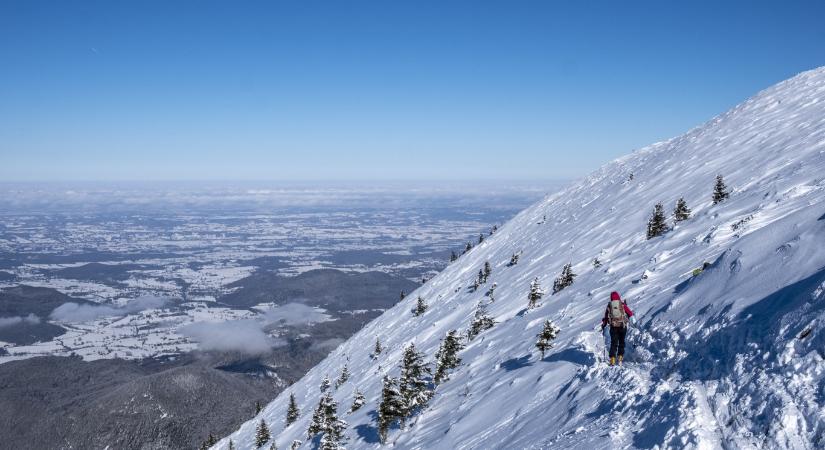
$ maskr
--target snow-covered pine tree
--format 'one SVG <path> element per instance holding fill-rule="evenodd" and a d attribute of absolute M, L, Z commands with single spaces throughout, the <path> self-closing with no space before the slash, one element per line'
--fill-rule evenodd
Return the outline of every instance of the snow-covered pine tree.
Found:
<path fill-rule="evenodd" d="M 415 316 L 419 316 L 425 313 L 428 308 L 428 306 L 423 298 L 419 295 L 417 299 L 416 308 L 415 306 L 414 312 L 413 310 Z"/>
<path fill-rule="evenodd" d="M 480 244 L 484 241 L 484 237 L 483 233 L 481 233 L 479 234 L 478 243 Z"/>
<path fill-rule="evenodd" d="M 324 428 L 324 402 L 326 395 L 322 395 L 316 408 L 313 413 L 312 419 L 310 424 L 307 430 L 308 439 L 312 439 L 316 435 L 322 432 Z"/>
<path fill-rule="evenodd" d="M 288 426 L 295 422 L 300 416 L 300 411 L 298 407 L 293 393 L 290 393 L 288 408 L 286 416 L 286 426 Z"/>
<path fill-rule="evenodd" d="M 543 359 L 547 350 L 553 347 L 552 343 L 560 330 L 557 326 L 556 327 L 550 319 L 545 320 L 543 330 L 537 335 L 538 339 L 535 345 L 541 353 L 541 358 Z"/>
<path fill-rule="evenodd" d="M 330 388 L 331 384 L 329 377 L 326 374 L 322 380 L 320 387 L 320 390 L 322 393 L 327 391 Z"/>
<path fill-rule="evenodd" d="M 290 450 L 298 450 L 303 443 L 302 441 L 298 440 L 293 440 L 292 444 L 291 442 Z"/>
<path fill-rule="evenodd" d="M 356 389 L 353 402 L 349 411 L 351 413 L 356 411 L 362 407 L 365 403 L 365 398 L 363 394 L 357 389 Z"/>
<path fill-rule="evenodd" d="M 473 292 L 477 291 L 480 285 L 480 280 L 477 276 L 477 278 L 475 278 L 471 287 L 471 291 Z"/>
<path fill-rule="evenodd" d="M 509 267 L 513 266 L 517 264 L 519 260 L 519 254 L 517 253 L 513 253 L 511 257 L 510 261 L 508 264 Z"/>
<path fill-rule="evenodd" d="M 662 203 L 657 203 L 654 208 L 654 212 L 649 220 L 647 227 L 647 239 L 651 239 L 655 237 L 660 236 L 667 232 L 668 228 Z"/>
<path fill-rule="evenodd" d="M 674 219 L 674 223 L 677 223 L 686 220 L 690 217 L 691 211 L 688 207 L 684 199 L 680 197 L 677 202 L 673 212 Z"/>
<path fill-rule="evenodd" d="M 331 393 L 327 391 L 322 400 L 323 406 L 323 424 L 321 432 L 323 433 L 320 443 L 319 450 L 342 450 L 341 444 L 343 439 L 343 431 L 348 426 L 346 422 L 338 418 L 337 413 L 337 404 L 332 397 Z"/>
<path fill-rule="evenodd" d="M 453 262 L 457 260 L 458 258 L 457 253 L 456 255 L 455 251 L 451 251 L 450 262 Z"/>
<path fill-rule="evenodd" d="M 471 251 L 469 250 L 472 250 L 473 246 L 471 242 L 468 242 L 465 247 L 464 253 Z"/>
<path fill-rule="evenodd" d="M 538 277 L 537 277 L 530 283 L 530 291 L 528 295 L 528 309 L 532 309 L 538 306 L 538 301 L 543 297 L 544 293 L 540 285 Z"/>
<path fill-rule="evenodd" d="M 231 439 L 230 438 L 229 445 L 228 449 L 231 450 L 236 450 L 236 448 L 233 440 Z"/>
<path fill-rule="evenodd" d="M 491 303 L 495 301 L 495 291 L 497 287 L 497 283 L 493 283 L 490 288 L 486 293 L 485 295 L 490 298 Z"/>
<path fill-rule="evenodd" d="M 376 339 L 375 344 L 372 356 L 374 359 L 378 357 L 378 355 L 380 355 L 383 350 L 382 346 L 381 345 L 380 340 L 377 336 Z"/>
<path fill-rule="evenodd" d="M 210 432 L 207 438 L 206 443 L 207 448 L 211 448 L 213 446 L 217 443 L 217 438 L 211 433 Z"/>
<path fill-rule="evenodd" d="M 260 402 L 258 401 L 256 401 L 255 406 L 255 415 L 257 415 L 261 412 L 262 408 L 262 406 Z"/>
<path fill-rule="evenodd" d="M 270 432 L 268 427 L 264 419 L 261 419 L 256 430 L 255 443 L 256 448 L 260 448 L 264 446 L 270 439 Z"/>
<path fill-rule="evenodd" d="M 431 370 L 424 362 L 424 355 L 416 350 L 414 343 L 410 343 L 404 350 L 401 365 L 401 373 L 399 379 L 399 391 L 401 395 L 404 407 L 404 416 L 401 421 L 414 412 L 417 408 L 425 406 L 432 394 L 429 385 L 428 376 L 431 375 Z"/>
<path fill-rule="evenodd" d="M 593 261 L 593 267 L 596 269 L 600 268 L 602 266 L 602 262 L 600 261 L 598 257 L 595 257 Z"/>
<path fill-rule="evenodd" d="M 723 201 L 728 198 L 730 194 L 724 182 L 722 175 L 717 175 L 714 189 L 712 198 L 713 200 L 713 204 L 715 205 Z"/>
<path fill-rule="evenodd" d="M 559 277 L 554 280 L 553 293 L 554 295 L 569 286 L 573 284 L 576 274 L 572 270 L 572 263 L 568 263 L 563 266 L 562 272 Z"/>
<path fill-rule="evenodd" d="M 405 411 L 404 402 L 398 387 L 398 380 L 389 376 L 385 376 L 383 380 L 382 397 L 379 405 L 377 421 L 378 421 L 378 432 L 381 442 L 385 444 L 388 431 L 392 424 L 404 417 Z"/>
<path fill-rule="evenodd" d="M 484 283 L 486 282 L 486 278 L 485 280 L 483 269 L 479 269 L 479 271 L 477 277 L 478 283 L 479 285 Z"/>
<path fill-rule="evenodd" d="M 347 364 L 345 364 L 337 380 L 336 381 L 336 389 L 338 388 L 345 383 L 349 379 L 350 375 Z"/>
<path fill-rule="evenodd" d="M 481 300 L 478 304 L 472 321 L 467 332 L 468 340 L 473 340 L 477 335 L 486 330 L 491 328 L 495 325 L 495 321 L 488 315 L 485 303 Z"/>
<path fill-rule="evenodd" d="M 456 355 L 463 349 L 463 345 L 459 336 L 457 330 L 450 330 L 442 341 L 435 356 L 436 360 L 436 367 L 433 382 L 439 384 L 449 379 L 448 375 L 448 371 L 459 366 L 462 360 Z"/>
<path fill-rule="evenodd" d="M 403 300 L 406 296 L 406 294 L 404 290 L 401 290 L 400 295 L 400 300 Z"/>
<path fill-rule="evenodd" d="M 272 442 L 268 450 L 278 450 L 278 448 L 276 442 Z"/>
<path fill-rule="evenodd" d="M 487 283 L 488 279 L 492 272 L 492 269 L 490 264 L 488 260 L 484 265 L 483 272 L 483 283 Z"/>

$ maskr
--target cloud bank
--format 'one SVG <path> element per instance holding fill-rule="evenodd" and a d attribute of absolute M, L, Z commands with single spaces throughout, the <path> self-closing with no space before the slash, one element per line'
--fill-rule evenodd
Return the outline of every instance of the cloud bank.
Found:
<path fill-rule="evenodd" d="M 33 325 L 40 324 L 40 318 L 33 314 L 30 314 L 26 316 L 0 317 L 0 328 L 6 327 L 22 323 Z"/>
<path fill-rule="evenodd" d="M 263 318 L 268 324 L 281 325 L 297 325 L 310 323 L 321 322 L 328 320 L 329 316 L 312 307 L 299 303 L 288 303 L 263 312 Z"/>
<path fill-rule="evenodd" d="M 283 341 L 273 338 L 265 333 L 261 322 L 254 320 L 236 320 L 238 321 L 215 322 L 197 322 L 186 325 L 178 329 L 179 333 L 197 342 L 199 349 L 207 351 L 237 351 L 248 354 L 254 355 L 266 353 L 275 347 L 286 345 Z"/>
<path fill-rule="evenodd" d="M 129 301 L 123 306 L 77 304 L 73 302 L 66 303 L 54 309 L 50 315 L 50 319 L 62 322 L 87 322 L 106 317 L 120 316 L 138 312 L 150 309 L 154 309 L 162 307 L 169 301 L 165 298 L 152 296 L 144 296 Z"/>

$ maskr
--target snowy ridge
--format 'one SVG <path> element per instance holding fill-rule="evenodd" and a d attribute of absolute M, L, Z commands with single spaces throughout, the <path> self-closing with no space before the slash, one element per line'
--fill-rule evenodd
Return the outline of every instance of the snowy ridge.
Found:
<path fill-rule="evenodd" d="M 447 330 L 465 331 L 491 283 L 497 283 L 495 301 L 487 309 L 498 323 L 468 343 L 460 355 L 463 362 L 436 391 L 427 408 L 409 420 L 405 429 L 391 429 L 386 447 L 425 449 L 666 448 L 821 448 L 825 443 L 825 142 L 825 67 L 781 82 L 682 136 L 650 146 L 610 163 L 569 188 L 526 209 L 497 232 L 355 335 L 216 448 L 227 449 L 231 438 L 238 449 L 253 449 L 256 423 L 264 417 L 280 450 L 289 447 L 293 440 L 305 441 L 301 449 L 317 448 L 317 441 L 307 441 L 306 432 L 324 375 L 335 379 L 346 362 L 352 376 L 334 392 L 341 418 L 347 421 L 347 449 L 379 448 L 375 418 L 383 374 L 397 376 L 403 347 L 411 341 L 431 359 Z M 637 315 L 638 327 L 630 329 L 625 367 L 608 368 L 603 361 L 603 338 L 597 327 L 612 289 L 621 292 Z M 684 197 L 693 215 L 663 236 L 647 240 L 644 229 L 656 202 L 663 202 L 668 214 L 679 197 Z M 558 340 L 542 361 L 533 344 L 547 317 L 561 328 Z M 569 261 L 577 275 L 574 285 L 550 296 L 553 280 Z M 547 293 L 536 309 L 526 311 L 529 283 L 536 276 Z M 711 195 L 716 174 L 722 174 L 731 191 L 730 199 L 712 206 Z M 474 293 L 467 289 L 486 260 L 493 266 L 489 282 Z M 302 415 L 295 424 L 283 426 L 289 395 L 294 393 Z M 347 414 L 356 387 L 365 395 L 367 404 L 355 413 Z M 430 307 L 420 318 L 411 313 L 419 294 Z M 369 356 L 377 336 L 386 349 L 376 361 Z M 518 265 L 507 267 L 511 254 L 522 251 Z M 691 275 L 704 261 L 711 264 L 701 274 Z M 596 256 L 603 264 L 597 269 L 592 263 Z"/>

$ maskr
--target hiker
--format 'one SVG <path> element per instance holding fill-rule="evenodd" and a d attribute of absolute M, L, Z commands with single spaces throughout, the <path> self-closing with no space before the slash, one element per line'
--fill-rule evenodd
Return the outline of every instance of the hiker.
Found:
<path fill-rule="evenodd" d="M 612 366 L 617 363 L 621 365 L 623 358 L 625 346 L 625 339 L 629 320 L 634 314 L 621 298 L 618 292 L 613 291 L 610 296 L 610 301 L 607 306 L 601 327 L 603 333 L 605 328 L 609 323 L 610 327 L 610 349 L 609 354 L 610 360 L 609 364 Z"/>

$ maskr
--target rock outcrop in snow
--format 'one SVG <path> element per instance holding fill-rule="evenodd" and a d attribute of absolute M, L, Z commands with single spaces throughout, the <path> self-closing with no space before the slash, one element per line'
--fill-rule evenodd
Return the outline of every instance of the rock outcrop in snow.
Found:
<path fill-rule="evenodd" d="M 387 447 L 424 449 L 669 448 L 821 448 L 825 443 L 825 132 L 825 67 L 777 84 L 685 135 L 644 148 L 609 164 L 574 185 L 530 207 L 341 346 L 238 431 L 220 441 L 216 448 L 227 449 L 231 438 L 238 449 L 253 448 L 256 425 L 263 416 L 279 449 L 288 448 L 295 439 L 303 441 L 302 450 L 317 447 L 306 435 L 323 376 L 336 377 L 346 363 L 351 377 L 332 393 L 347 424 L 348 449 L 380 448 L 375 418 L 384 375 L 398 376 L 402 350 L 411 342 L 432 361 L 441 340 L 450 329 L 466 332 L 489 286 L 496 282 L 495 301 L 485 306 L 496 325 L 478 334 L 459 354 L 462 362 L 437 389 L 426 408 L 389 432 Z M 608 368 L 604 362 L 604 341 L 598 326 L 611 290 L 620 291 L 639 320 L 630 331 L 625 366 Z M 662 202 L 668 214 L 682 196 L 692 214 L 661 236 L 646 240 L 646 225 L 656 203 Z M 560 328 L 555 344 L 541 360 L 534 343 L 547 318 Z M 573 284 L 552 295 L 547 289 L 568 262 L 576 276 Z M 527 309 L 531 281 L 537 277 L 547 292 L 533 309 Z M 731 195 L 714 206 L 712 196 L 717 175 L 723 175 Z M 285 419 L 290 394 L 294 394 L 301 411 L 301 418 L 286 428 Z M 467 290 L 487 261 L 493 267 L 488 282 L 475 291 Z M 357 389 L 364 394 L 367 404 L 353 413 L 346 413 Z M 419 295 L 430 307 L 418 317 L 412 311 Z M 385 349 L 375 360 L 370 355 L 377 336 Z M 515 252 L 523 252 L 517 265 L 507 265 Z"/>

